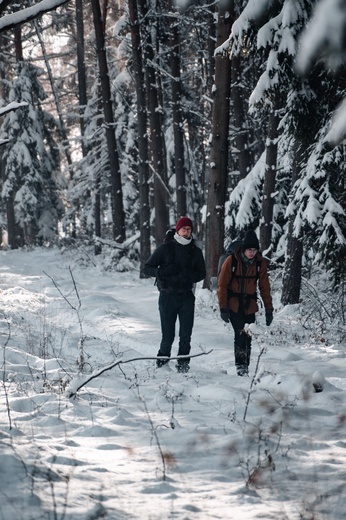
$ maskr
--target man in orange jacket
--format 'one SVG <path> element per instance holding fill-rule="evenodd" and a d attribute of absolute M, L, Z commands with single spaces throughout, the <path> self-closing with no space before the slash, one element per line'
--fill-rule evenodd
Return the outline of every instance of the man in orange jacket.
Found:
<path fill-rule="evenodd" d="M 257 299 L 257 283 L 265 307 L 267 327 L 271 324 L 273 319 L 273 307 L 266 262 L 259 251 L 259 242 L 254 230 L 248 230 L 245 235 L 243 243 L 237 249 L 234 254 L 228 256 L 224 262 L 218 278 L 218 299 L 221 317 L 226 323 L 230 322 L 234 330 L 234 350 L 236 369 L 239 376 L 248 375 L 248 368 L 250 363 L 251 349 L 251 338 L 244 329 L 245 324 L 255 323 L 255 314 L 258 310 Z"/>

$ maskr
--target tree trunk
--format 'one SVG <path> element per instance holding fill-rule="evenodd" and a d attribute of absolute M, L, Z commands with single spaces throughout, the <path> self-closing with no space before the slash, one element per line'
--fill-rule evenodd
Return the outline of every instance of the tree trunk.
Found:
<path fill-rule="evenodd" d="M 122 243 L 125 239 L 125 218 L 123 204 L 122 188 L 120 168 L 115 132 L 110 83 L 106 53 L 104 25 L 101 13 L 99 0 L 91 0 L 93 14 L 96 42 L 100 78 L 102 93 L 103 108 L 105 123 L 105 129 L 111 179 L 111 193 L 113 230 L 113 239 L 118 242 Z"/>
<path fill-rule="evenodd" d="M 300 299 L 301 279 L 301 272 L 303 251 L 302 236 L 298 237 L 294 236 L 294 222 L 296 215 L 294 213 L 290 215 L 288 225 L 288 231 L 286 244 L 286 255 L 281 296 L 281 303 L 284 305 L 299 303 Z M 293 189 L 295 182 L 299 179 L 302 166 L 305 164 L 306 158 L 306 146 L 296 139 L 295 148 L 295 152 L 293 160 L 292 177 L 292 189 Z"/>
<path fill-rule="evenodd" d="M 95 196 L 94 205 L 94 215 L 95 237 L 102 237 L 102 222 L 101 217 L 102 213 L 101 196 L 101 184 L 102 168 L 99 166 L 97 166 L 94 175 L 94 198 Z M 101 242 L 95 242 L 94 251 L 95 255 L 101 254 L 102 250 L 102 246 Z M 98 159 L 96 162 L 97 165 L 101 165 L 101 148 L 98 147 L 96 152 Z M 102 123 L 101 118 L 97 117 L 97 126 L 100 127 Z M 101 94 L 98 97 L 98 104 L 101 105 Z M 99 114 L 102 110 L 102 107 L 99 105 Z"/>
<path fill-rule="evenodd" d="M 240 176 L 236 179 L 244 179 L 250 171 L 249 156 L 248 137 L 245 127 L 244 129 L 246 119 L 245 108 L 247 105 L 248 100 L 244 100 L 244 96 L 245 90 L 242 84 L 242 62 L 240 57 L 233 57 L 231 62 L 232 68 L 232 83 L 231 88 L 232 110 L 234 133 L 234 137 L 236 152 L 236 169 Z"/>
<path fill-rule="evenodd" d="M 262 219 L 260 227 L 260 241 L 261 249 L 266 255 L 270 257 L 271 240 L 272 236 L 273 220 L 274 196 L 276 180 L 277 166 L 277 148 L 278 130 L 279 118 L 275 109 L 270 113 L 269 120 L 268 133 L 266 143 L 266 158 L 264 184 L 263 189 L 262 212 Z"/>
<path fill-rule="evenodd" d="M 143 48 L 141 40 L 137 0 L 129 0 L 129 11 L 132 45 L 133 67 L 137 99 L 138 140 L 138 157 L 139 189 L 140 217 L 140 277 L 143 277 L 142 272 L 144 264 L 150 255 L 150 218 L 149 195 L 149 161 L 148 150 L 146 101 L 145 80 L 143 69 Z"/>
<path fill-rule="evenodd" d="M 187 193 L 186 186 L 186 179 L 184 155 L 184 136 L 182 110 L 181 102 L 182 96 L 182 90 L 180 68 L 180 53 L 179 32 L 177 23 L 172 23 L 171 30 L 171 36 L 170 40 L 171 46 L 171 73 L 172 79 L 171 83 L 172 93 L 172 106 L 173 122 L 174 144 L 174 162 L 176 181 L 177 217 L 179 217 L 187 215 L 187 202 L 186 197 Z"/>
<path fill-rule="evenodd" d="M 16 26 L 14 29 L 14 43 L 15 49 L 16 61 L 23 61 L 23 56 L 22 39 L 21 26 Z"/>
<path fill-rule="evenodd" d="M 11 249 L 17 249 L 19 244 L 18 245 L 17 228 L 15 221 L 15 216 L 13 196 L 9 195 L 6 202 L 7 222 L 8 244 Z"/>
<path fill-rule="evenodd" d="M 11 249 L 16 249 L 20 246 L 20 241 L 18 233 L 18 229 L 16 224 L 14 202 L 13 193 L 6 198 L 6 208 L 7 224 L 8 240 L 8 244 Z M 16 26 L 14 29 L 14 41 L 16 60 L 18 62 L 23 61 L 22 37 L 21 32 L 21 26 Z"/>
<path fill-rule="evenodd" d="M 148 96 L 149 128 L 149 142 L 152 160 L 152 167 L 154 178 L 154 195 L 155 217 L 155 234 L 156 244 L 161 244 L 169 225 L 169 192 L 167 184 L 167 176 L 166 153 L 165 142 L 163 132 L 163 117 L 161 105 L 159 101 L 162 96 L 159 90 L 161 87 L 160 79 L 153 65 L 156 61 L 157 57 L 157 30 L 149 16 L 146 16 L 149 26 L 147 27 L 145 36 L 147 43 L 145 51 L 146 55 L 145 72 L 146 70 L 146 85 Z M 146 3 L 141 1 L 141 12 L 145 15 L 147 8 Z"/>
<path fill-rule="evenodd" d="M 204 282 L 204 287 L 210 287 L 210 278 L 216 275 L 219 256 L 223 250 L 224 236 L 224 222 L 228 172 L 227 170 L 230 94 L 231 72 L 231 62 L 228 57 L 215 56 L 215 87 L 212 112 L 212 129 L 210 159 L 210 179 L 208 185 L 207 214 L 206 225 L 206 255 L 207 275 Z M 218 46 L 226 40 L 230 33 L 233 19 L 229 14 L 229 5 L 222 2 L 219 6 L 216 46 Z"/>
<path fill-rule="evenodd" d="M 60 104 L 60 100 L 58 92 L 52 70 L 46 50 L 44 41 L 42 37 L 41 30 L 39 23 L 36 19 L 34 23 L 37 38 L 38 38 L 41 47 L 42 53 L 47 71 L 51 88 L 53 94 L 55 105 L 58 116 L 59 122 L 59 129 L 61 133 L 63 142 L 63 147 L 65 154 L 67 163 L 69 167 L 71 179 L 73 177 L 72 162 L 70 150 L 70 147 L 67 130 L 62 116 L 62 109 Z"/>
<path fill-rule="evenodd" d="M 77 51 L 77 65 L 78 85 L 79 107 L 80 117 L 79 121 L 81 134 L 82 138 L 81 143 L 83 157 L 87 156 L 87 148 L 84 139 L 85 128 L 84 113 L 87 103 L 87 97 L 86 74 L 85 63 L 84 40 L 84 28 L 83 5 L 83 0 L 76 0 L 76 29 Z"/>

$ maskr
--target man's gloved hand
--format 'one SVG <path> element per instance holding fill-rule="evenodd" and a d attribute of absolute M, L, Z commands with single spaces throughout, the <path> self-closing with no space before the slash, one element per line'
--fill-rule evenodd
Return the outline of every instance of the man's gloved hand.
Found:
<path fill-rule="evenodd" d="M 230 321 L 230 310 L 227 308 L 221 308 L 220 310 L 220 314 L 221 318 L 224 322 L 229 323 Z"/>
<path fill-rule="evenodd" d="M 177 274 L 178 274 L 180 270 L 180 266 L 177 264 L 170 264 L 165 267 L 160 267 L 159 270 L 158 274 L 159 278 L 162 278 Z"/>
<path fill-rule="evenodd" d="M 273 311 L 269 310 L 267 310 L 265 314 L 266 318 L 266 325 L 269 326 L 270 326 L 273 320 Z"/>
<path fill-rule="evenodd" d="M 185 267 L 182 272 L 184 277 L 190 280 L 193 280 L 194 272 L 194 270 L 190 267 Z"/>

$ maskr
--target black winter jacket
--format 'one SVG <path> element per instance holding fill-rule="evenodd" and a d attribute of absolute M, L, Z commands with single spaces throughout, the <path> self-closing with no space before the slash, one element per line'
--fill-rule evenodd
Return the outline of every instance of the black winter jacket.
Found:
<path fill-rule="evenodd" d="M 143 274 L 146 276 L 156 277 L 158 288 L 182 292 L 192 290 L 193 284 L 198 282 L 204 279 L 206 275 L 205 263 L 203 254 L 200 248 L 195 245 L 193 238 L 190 244 L 186 245 L 181 245 L 174 239 L 166 243 L 159 245 L 144 265 Z M 177 267 L 177 273 L 165 277 L 161 274 L 167 266 L 173 264 Z"/>

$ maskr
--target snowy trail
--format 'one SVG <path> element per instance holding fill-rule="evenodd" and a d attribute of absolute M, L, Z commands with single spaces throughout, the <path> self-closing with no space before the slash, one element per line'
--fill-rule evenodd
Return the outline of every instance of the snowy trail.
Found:
<path fill-rule="evenodd" d="M 76 359 L 81 332 L 76 313 L 68 306 L 44 271 L 55 280 L 64 295 L 74 304 L 78 303 L 70 276 L 72 270 L 81 301 L 80 316 L 85 336 L 85 349 L 90 371 L 119 359 L 155 355 L 161 339 L 157 304 L 158 294 L 152 280 L 138 280 L 138 273 L 105 272 L 92 265 L 81 266 L 77 256 L 52 250 L 3 253 L 0 269 L 2 308 L 4 315 L 0 328 L 2 369 L 9 407 L 0 406 L 0 515 L 5 519 L 37 520 L 57 517 L 72 520 L 94 518 L 159 520 L 168 518 L 187 519 L 288 519 L 310 518 L 312 513 L 322 519 L 343 520 L 345 507 L 346 463 L 345 423 L 346 411 L 345 344 L 313 343 L 299 321 L 295 307 L 275 314 L 274 326 L 266 329 L 262 313 L 255 328 L 250 378 L 238 378 L 235 373 L 232 348 L 233 334 L 219 318 L 214 294 L 198 288 L 196 294 L 196 316 L 192 342 L 192 353 L 213 349 L 212 354 L 192 359 L 189 375 L 177 374 L 173 362 L 158 371 L 151 359 L 125 364 L 102 375 L 80 390 L 75 399 L 67 399 L 64 392 L 67 377 L 77 377 Z M 314 393 L 311 375 L 319 369 L 326 378 L 323 393 Z M 258 356 L 264 345 L 268 349 L 261 359 L 258 378 L 249 399 L 249 391 Z M 177 352 L 177 339 L 172 352 Z M 8 323 L 12 333 L 8 338 Z"/>

